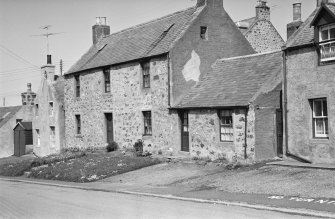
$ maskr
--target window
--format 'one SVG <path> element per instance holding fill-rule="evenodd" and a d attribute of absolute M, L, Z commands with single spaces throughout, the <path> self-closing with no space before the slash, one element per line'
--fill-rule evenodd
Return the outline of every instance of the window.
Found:
<path fill-rule="evenodd" d="M 312 100 L 313 121 L 313 137 L 316 138 L 328 138 L 329 134 L 328 127 L 328 117 L 327 106 L 327 102 L 326 98 L 321 98 L 323 99 L 316 99 Z"/>
<path fill-rule="evenodd" d="M 204 40 L 207 40 L 208 38 L 207 29 L 209 29 L 205 26 L 201 26 L 200 29 L 200 38 Z"/>
<path fill-rule="evenodd" d="M 150 63 L 149 61 L 147 62 L 141 63 L 142 70 L 143 80 L 143 87 L 146 88 L 150 88 Z"/>
<path fill-rule="evenodd" d="M 36 134 L 37 140 L 36 138 L 37 142 L 37 146 L 40 146 L 40 133 L 39 129 L 36 129 Z"/>
<path fill-rule="evenodd" d="M 104 69 L 103 71 L 104 77 L 105 93 L 110 93 L 111 90 L 109 89 L 111 88 L 110 85 L 110 69 Z"/>
<path fill-rule="evenodd" d="M 220 140 L 223 142 L 232 142 L 234 141 L 233 126 L 232 110 L 221 110 L 219 111 L 220 129 Z"/>
<path fill-rule="evenodd" d="M 77 76 L 75 76 L 75 95 L 76 97 L 80 97 L 80 79 L 79 75 Z"/>
<path fill-rule="evenodd" d="M 80 135 L 81 133 L 81 119 L 80 115 L 75 115 L 76 123 L 76 134 Z"/>
<path fill-rule="evenodd" d="M 53 147 L 55 146 L 55 127 L 54 126 L 50 126 L 50 146 Z"/>
<path fill-rule="evenodd" d="M 144 120 L 144 135 L 152 135 L 152 130 L 151 115 L 151 111 L 145 111 L 147 112 L 143 112 Z"/>
<path fill-rule="evenodd" d="M 36 116 L 40 115 L 39 114 L 39 105 L 38 104 L 34 105 L 36 106 L 35 111 Z"/>
<path fill-rule="evenodd" d="M 320 50 L 321 62 L 324 62 L 331 61 L 335 60 L 335 24 L 331 24 L 333 25 L 327 25 L 319 28 L 319 39 L 320 43 L 319 46 Z"/>
<path fill-rule="evenodd" d="M 51 118 L 54 114 L 54 111 L 53 102 L 49 102 L 49 114 Z"/>

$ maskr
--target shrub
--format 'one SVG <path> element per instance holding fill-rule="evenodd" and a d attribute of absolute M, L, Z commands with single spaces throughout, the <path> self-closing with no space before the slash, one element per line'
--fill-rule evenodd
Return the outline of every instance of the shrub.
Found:
<path fill-rule="evenodd" d="M 140 139 L 138 139 L 136 143 L 135 143 L 133 147 L 134 147 L 136 153 L 139 155 L 143 154 L 143 141 Z"/>
<path fill-rule="evenodd" d="M 118 148 L 118 144 L 117 143 L 113 141 L 114 142 L 108 143 L 108 145 L 106 147 L 106 151 L 108 152 L 112 152 L 117 150 Z"/>

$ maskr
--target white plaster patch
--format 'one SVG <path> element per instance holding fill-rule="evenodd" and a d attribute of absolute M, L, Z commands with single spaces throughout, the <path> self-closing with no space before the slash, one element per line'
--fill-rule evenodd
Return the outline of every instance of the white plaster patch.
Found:
<path fill-rule="evenodd" d="M 193 50 L 191 55 L 191 59 L 186 63 L 182 72 L 185 79 L 187 81 L 194 80 L 192 81 L 198 82 L 201 73 L 200 71 L 200 67 L 201 61 L 199 55 Z"/>

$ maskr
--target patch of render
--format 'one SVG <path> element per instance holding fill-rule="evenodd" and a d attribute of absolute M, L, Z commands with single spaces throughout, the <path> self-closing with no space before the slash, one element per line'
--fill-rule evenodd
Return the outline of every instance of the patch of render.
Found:
<path fill-rule="evenodd" d="M 200 68 L 201 62 L 201 60 L 198 54 L 193 50 L 191 56 L 190 60 L 186 63 L 183 70 L 182 69 L 182 73 L 184 77 L 187 82 L 192 80 L 196 82 L 198 82 L 201 74 Z"/>
<path fill-rule="evenodd" d="M 245 160 L 246 115 L 245 116 L 246 110 L 242 109 L 235 109 L 233 112 L 234 136 L 234 142 L 220 142 L 220 131 L 219 120 L 217 110 L 197 110 L 190 111 L 189 119 L 190 125 L 190 152 L 193 157 L 208 158 L 212 160 L 221 159 L 225 159 L 232 162 Z M 254 160 L 255 137 L 254 134 L 254 123 L 255 115 L 253 110 L 249 110 L 247 124 L 247 146 L 246 150 L 247 156 L 247 161 L 250 162 Z"/>
<path fill-rule="evenodd" d="M 259 53 L 274 51 L 280 51 L 285 42 L 271 23 L 271 22 L 264 20 L 260 20 L 262 21 L 258 21 L 246 35 L 246 37 L 249 42 L 255 51 Z"/>
<path fill-rule="evenodd" d="M 66 143 L 67 147 L 104 147 L 107 141 L 105 128 L 105 117 L 104 113 L 113 113 L 114 140 L 119 144 L 120 148 L 132 148 L 134 144 L 138 139 L 142 139 L 144 142 L 145 149 L 154 152 L 160 150 L 167 151 L 172 147 L 172 151 L 178 151 L 180 143 L 180 134 L 178 130 L 178 112 L 169 112 L 168 99 L 168 74 L 167 61 L 166 57 L 161 57 L 150 60 L 150 88 L 143 88 L 142 72 L 140 63 L 131 63 L 111 68 L 111 92 L 107 94 L 103 92 L 104 86 L 103 74 L 101 70 L 98 70 L 81 75 L 81 98 L 74 98 L 74 80 L 73 76 L 67 79 L 65 91 L 66 111 Z M 144 128 L 143 115 L 143 111 L 152 111 L 152 136 L 143 136 Z M 80 114 L 82 122 L 82 135 L 75 135 L 75 114 Z"/>

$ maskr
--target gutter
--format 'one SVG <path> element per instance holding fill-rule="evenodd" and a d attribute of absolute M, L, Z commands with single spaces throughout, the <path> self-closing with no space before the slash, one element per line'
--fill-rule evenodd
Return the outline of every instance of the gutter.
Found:
<path fill-rule="evenodd" d="M 288 106 L 287 99 L 287 48 L 283 47 L 283 97 L 284 95 L 283 102 L 284 102 L 283 105 L 284 126 L 285 144 L 285 150 L 284 155 L 285 153 L 286 157 L 290 157 L 300 162 L 307 163 L 312 163 L 312 161 L 308 160 L 305 158 L 303 158 L 290 152 L 289 148 L 288 139 L 288 122 L 287 124 L 288 119 L 287 112 L 288 114 L 288 109 L 287 104 Z"/>

